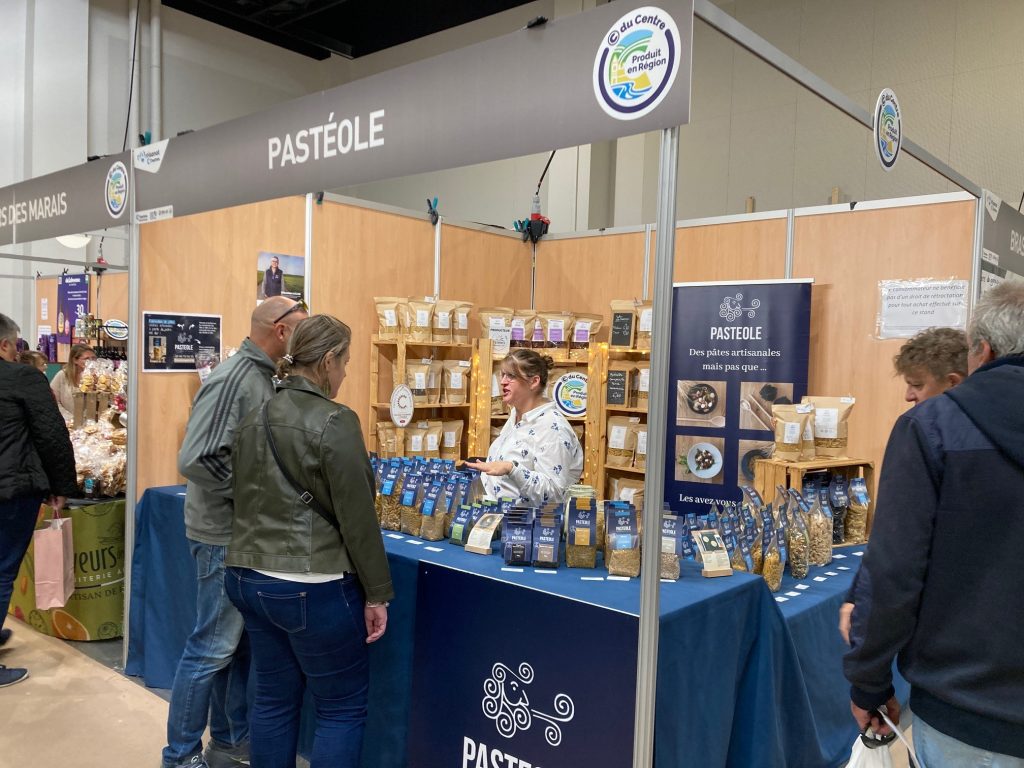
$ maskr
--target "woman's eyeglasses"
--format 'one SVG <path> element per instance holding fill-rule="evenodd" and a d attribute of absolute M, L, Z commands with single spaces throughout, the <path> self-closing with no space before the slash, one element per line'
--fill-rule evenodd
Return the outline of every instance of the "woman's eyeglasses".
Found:
<path fill-rule="evenodd" d="M 275 319 L 272 324 L 275 325 L 291 314 L 300 311 L 308 314 L 308 306 L 304 301 L 300 300 Z"/>

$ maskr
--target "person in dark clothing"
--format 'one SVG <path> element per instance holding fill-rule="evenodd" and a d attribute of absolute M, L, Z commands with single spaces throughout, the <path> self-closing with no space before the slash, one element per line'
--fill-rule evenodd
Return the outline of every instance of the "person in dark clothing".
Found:
<path fill-rule="evenodd" d="M 17 337 L 20 329 L 10 318 L 0 313 L 0 645 L 6 644 L 12 630 L 2 628 L 19 568 L 31 541 L 41 503 L 46 499 L 55 510 L 63 509 L 66 496 L 73 494 L 77 486 L 74 455 L 67 429 L 44 375 L 33 367 L 18 363 Z M 28 672 L 25 668 L 10 668 L 0 665 L 0 688 L 26 679 Z"/>
<path fill-rule="evenodd" d="M 903 344 L 893 363 L 896 374 L 902 377 L 906 385 L 905 401 L 917 404 L 942 393 L 962 382 L 968 374 L 967 367 L 968 347 L 965 333 L 961 330 L 950 328 L 931 328 L 919 333 Z M 859 570 L 840 610 L 839 629 L 846 643 L 850 644 L 850 619 L 854 605 L 859 598 L 866 604 L 868 590 L 862 582 Z"/>
<path fill-rule="evenodd" d="M 271 256 L 270 267 L 265 271 L 264 278 L 261 288 L 261 293 L 263 298 L 268 298 L 281 295 L 284 287 L 284 274 L 279 265 L 279 258 L 276 256 Z"/>
<path fill-rule="evenodd" d="M 876 711 L 883 704 L 898 723 L 899 706 L 893 697 L 891 665 L 896 656 L 901 674 L 910 682 L 916 750 L 924 765 L 952 768 L 982 765 L 1024 766 L 1024 571 L 1019 562 L 1024 546 L 1024 390 L 1024 283 L 1007 281 L 989 291 L 977 305 L 969 327 L 968 378 L 958 386 L 915 407 L 896 422 L 887 447 L 878 496 L 876 521 L 862 573 L 871 607 L 862 613 L 859 600 L 853 611 L 853 647 L 844 658 L 844 672 L 851 685 L 851 710 L 859 725 L 888 733 Z"/>

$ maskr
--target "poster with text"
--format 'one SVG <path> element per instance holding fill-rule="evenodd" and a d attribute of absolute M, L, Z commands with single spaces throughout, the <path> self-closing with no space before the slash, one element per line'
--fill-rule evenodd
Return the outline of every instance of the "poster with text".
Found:
<path fill-rule="evenodd" d="M 144 312 L 144 372 L 166 372 L 195 371 L 211 362 L 220 360 L 222 318 L 218 315 L 206 315 L 148 312 Z"/>
<path fill-rule="evenodd" d="M 257 301 L 280 295 L 297 301 L 303 299 L 305 294 L 305 261 L 303 257 L 265 251 L 260 251 L 257 258 L 257 270 L 256 283 Z"/>
<path fill-rule="evenodd" d="M 773 404 L 796 403 L 807 393 L 811 298 L 810 280 L 767 281 L 677 284 L 674 288 L 672 350 L 669 372 L 669 436 L 666 451 L 665 500 L 676 513 L 706 513 L 710 503 L 741 500 L 740 486 L 754 483 L 754 461 L 768 456 L 775 441 L 770 420 Z"/>
<path fill-rule="evenodd" d="M 85 317 L 89 312 L 89 276 L 85 274 L 65 274 L 58 279 L 58 307 L 57 330 L 58 342 L 64 344 L 72 343 L 76 320 L 81 317 Z"/>

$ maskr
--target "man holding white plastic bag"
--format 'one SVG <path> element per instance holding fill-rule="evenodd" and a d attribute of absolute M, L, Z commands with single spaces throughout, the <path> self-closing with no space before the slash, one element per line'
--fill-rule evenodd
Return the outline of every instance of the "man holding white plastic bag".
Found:
<path fill-rule="evenodd" d="M 844 658 L 845 675 L 851 683 L 851 707 L 858 724 L 885 735 L 890 729 L 875 712 L 884 704 L 893 722 L 899 722 L 899 707 L 893 696 L 891 664 L 897 654 L 900 672 L 911 684 L 910 703 L 915 715 L 914 740 L 919 763 L 927 768 L 1024 767 L 1024 573 L 1020 554 L 1024 549 L 1024 345 L 1024 282 L 1005 282 L 989 291 L 976 308 L 968 332 L 968 378 L 960 385 L 915 407 L 896 422 L 886 451 L 874 527 L 862 574 L 870 591 L 869 609 L 853 608 L 852 649 Z"/>
<path fill-rule="evenodd" d="M 2 629 L 19 567 L 31 541 L 41 502 L 49 497 L 48 503 L 57 511 L 63 508 L 66 496 L 73 494 L 77 487 L 74 454 L 66 426 L 52 395 L 45 376 L 34 367 L 17 363 L 17 338 L 20 328 L 8 317 L 0 313 L 0 646 L 10 638 L 11 629 Z M 29 675 L 25 668 L 10 668 L 0 665 L 0 687 L 12 686 Z"/>

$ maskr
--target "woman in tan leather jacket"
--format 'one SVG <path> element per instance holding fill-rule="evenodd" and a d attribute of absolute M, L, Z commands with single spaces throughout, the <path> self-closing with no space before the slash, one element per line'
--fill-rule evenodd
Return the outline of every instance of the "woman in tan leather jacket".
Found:
<path fill-rule="evenodd" d="M 367 644 L 381 638 L 386 628 L 388 602 L 393 596 L 388 565 L 374 510 L 374 483 L 358 419 L 351 409 L 333 401 L 346 374 L 351 336 L 348 326 L 329 315 L 315 315 L 301 322 L 293 333 L 280 372 L 286 375 L 274 397 L 241 421 L 234 447 L 234 521 L 227 557 L 226 591 L 243 616 L 250 638 L 257 690 L 251 713 L 251 760 L 254 768 L 294 767 L 303 689 L 308 686 L 315 702 L 317 720 L 312 765 L 358 766 L 367 709 L 368 675 Z"/>

